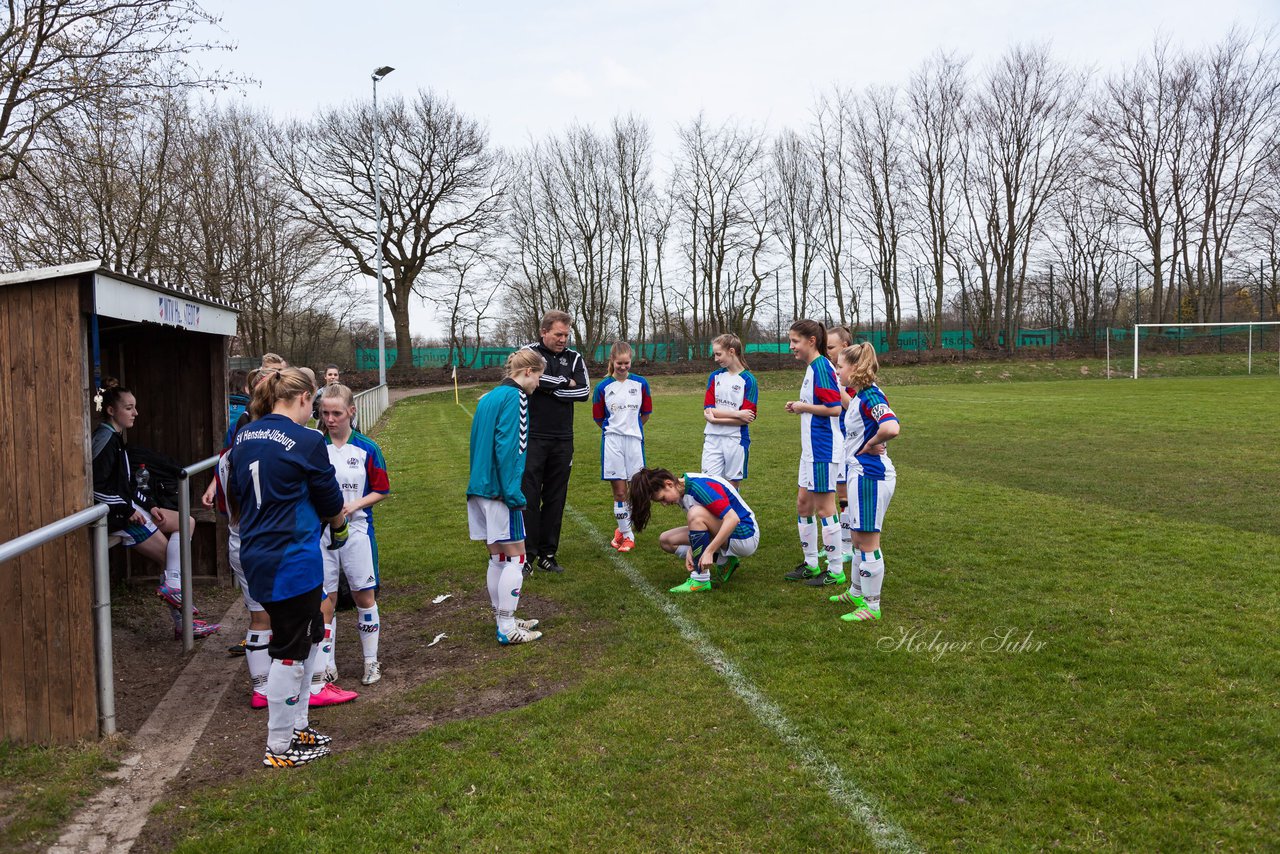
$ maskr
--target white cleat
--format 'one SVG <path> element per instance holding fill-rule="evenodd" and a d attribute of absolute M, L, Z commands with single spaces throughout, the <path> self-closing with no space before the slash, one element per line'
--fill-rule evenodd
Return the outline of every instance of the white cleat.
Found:
<path fill-rule="evenodd" d="M 500 629 L 497 630 L 497 638 L 499 643 L 503 645 L 509 645 L 527 643 L 534 641 L 542 637 L 542 633 L 537 631 L 532 631 L 522 628 L 518 625 L 509 632 L 505 633 Z"/>
<path fill-rule="evenodd" d="M 529 631 L 536 629 L 541 624 L 537 618 L 525 619 L 516 618 L 515 623 L 520 628 Z"/>
<path fill-rule="evenodd" d="M 376 660 L 370 660 L 365 662 L 364 667 L 364 673 L 361 681 L 363 685 L 370 685 L 379 681 L 382 678 L 380 661 Z"/>

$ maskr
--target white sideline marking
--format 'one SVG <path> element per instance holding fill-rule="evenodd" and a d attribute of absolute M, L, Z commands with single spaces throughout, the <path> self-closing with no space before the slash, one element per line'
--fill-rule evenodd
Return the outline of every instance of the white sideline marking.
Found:
<path fill-rule="evenodd" d="M 896 822 L 887 817 L 876 801 L 845 776 L 837 765 L 828 758 L 822 750 L 799 732 L 780 707 L 766 696 L 707 636 L 620 554 L 610 551 L 607 556 L 639 593 L 668 618 L 685 640 L 724 680 L 760 721 L 794 752 L 804 767 L 822 781 L 830 798 L 851 818 L 866 829 L 878 847 L 883 850 L 909 852 L 923 851 Z M 602 542 L 604 537 L 581 511 L 566 503 L 565 511 L 581 529 L 597 542 Z M 470 411 L 458 404 L 469 417 L 473 417 Z"/>
<path fill-rule="evenodd" d="M 799 732 L 780 707 L 766 696 L 693 621 L 689 620 L 672 601 L 662 595 L 641 573 L 619 554 L 610 552 L 609 557 L 615 566 L 647 600 L 670 620 L 685 640 L 727 683 L 762 723 L 796 754 L 803 766 L 823 782 L 831 799 L 853 819 L 864 827 L 880 849 L 895 851 L 922 851 L 899 825 L 887 817 L 876 801 L 845 776 L 820 748 Z M 604 538 L 587 517 L 574 507 L 566 504 L 566 511 L 578 526 L 599 542 Z"/>

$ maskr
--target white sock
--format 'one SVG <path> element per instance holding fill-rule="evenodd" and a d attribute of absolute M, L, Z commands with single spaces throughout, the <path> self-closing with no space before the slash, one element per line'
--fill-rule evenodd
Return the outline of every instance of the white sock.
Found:
<path fill-rule="evenodd" d="M 688 555 L 691 549 L 690 545 L 678 545 L 675 551 L 675 555 L 681 558 L 683 558 Z"/>
<path fill-rule="evenodd" d="M 818 526 L 814 516 L 798 516 L 798 522 L 799 536 L 804 556 L 805 565 L 815 568 L 818 564 Z"/>
<path fill-rule="evenodd" d="M 168 538 L 164 576 L 164 584 L 180 591 L 182 586 L 181 577 L 180 550 L 180 543 L 178 534 L 176 532 Z"/>
<path fill-rule="evenodd" d="M 524 578 L 523 571 L 525 555 L 503 556 L 501 563 L 502 569 L 499 581 L 499 606 L 497 612 L 498 627 L 505 634 L 515 629 L 514 615 L 517 608 Z"/>
<path fill-rule="evenodd" d="M 860 571 L 862 560 L 860 550 L 854 548 L 850 553 L 848 570 L 846 574 L 850 585 L 850 593 L 854 596 L 862 596 L 861 577 Z"/>
<path fill-rule="evenodd" d="M 255 630 L 251 629 L 246 632 L 246 660 L 254 692 L 266 694 L 271 662 L 267 648 L 272 636 L 271 630 Z"/>
<path fill-rule="evenodd" d="M 710 571 L 702 572 L 695 571 L 690 574 L 691 578 L 696 581 L 702 583 L 708 583 L 711 579 Z"/>
<path fill-rule="evenodd" d="M 860 570 L 862 594 L 869 608 L 873 610 L 880 610 L 880 597 L 885 567 L 885 563 L 881 550 L 877 549 L 870 552 L 861 552 L 861 565 Z"/>
<path fill-rule="evenodd" d="M 295 705 L 306 706 L 305 697 L 301 697 L 305 673 L 305 662 L 301 660 L 272 660 L 267 687 L 268 709 L 268 732 L 267 745 L 269 749 L 278 753 L 287 750 L 292 741 L 297 711 L 288 701 L 292 700 Z"/>
<path fill-rule="evenodd" d="M 624 537 L 628 539 L 633 539 L 633 534 L 631 524 L 631 507 L 629 502 L 624 502 L 614 501 L 614 511 L 617 527 Z"/>
<path fill-rule="evenodd" d="M 325 666 L 328 662 L 334 645 L 332 639 L 333 628 L 332 624 L 325 624 L 323 641 L 316 645 L 319 657 L 318 661 L 319 665 L 309 672 L 310 686 L 310 694 L 317 694 L 322 690 L 325 684 Z"/>
<path fill-rule="evenodd" d="M 496 612 L 499 605 L 499 581 L 502 569 L 502 565 L 499 554 L 490 555 L 487 571 L 487 583 L 492 609 Z"/>
<path fill-rule="evenodd" d="M 365 662 L 377 660 L 380 631 L 380 617 L 378 607 L 376 603 L 370 608 L 366 609 L 357 607 L 361 645 Z"/>
<path fill-rule="evenodd" d="M 838 516 L 820 518 L 821 536 L 828 570 L 834 573 L 841 571 L 842 555 L 842 544 L 841 540 L 842 532 Z"/>
<path fill-rule="evenodd" d="M 328 627 L 329 631 L 329 638 L 328 651 L 325 659 L 322 659 L 319 664 L 320 668 L 325 671 L 332 670 L 336 673 L 336 645 L 337 613 L 335 612 Z"/>
<path fill-rule="evenodd" d="M 852 533 L 851 514 L 847 502 L 845 502 L 845 506 L 841 508 L 840 512 L 841 530 L 842 554 L 844 560 L 849 561 L 851 556 L 855 551 L 852 540 Z"/>
<path fill-rule="evenodd" d="M 313 644 L 304 665 L 303 684 L 307 684 L 305 680 L 317 671 L 323 676 L 323 659 L 325 654 L 322 649 L 323 644 Z M 297 702 L 294 709 L 295 715 L 294 729 L 300 730 L 306 729 L 309 723 L 309 702 L 306 697 Z"/>

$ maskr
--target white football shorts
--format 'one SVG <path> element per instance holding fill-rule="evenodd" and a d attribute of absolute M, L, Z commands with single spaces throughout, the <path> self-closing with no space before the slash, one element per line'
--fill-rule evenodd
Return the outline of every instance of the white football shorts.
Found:
<path fill-rule="evenodd" d="M 884 518 L 895 489 L 896 479 L 878 480 L 859 475 L 849 481 L 848 500 L 848 511 L 851 530 L 861 532 L 881 532 Z"/>
<path fill-rule="evenodd" d="M 472 540 L 483 541 L 488 544 L 518 542 L 525 540 L 525 528 L 522 510 L 509 508 L 503 501 L 475 496 L 469 496 L 467 501 L 470 536 Z"/>
<path fill-rule="evenodd" d="M 749 448 L 739 436 L 705 435 L 701 466 L 701 471 L 734 482 L 745 480 L 747 476 Z"/>
<path fill-rule="evenodd" d="M 645 465 L 643 440 L 638 438 L 614 435 L 602 435 L 601 462 L 601 480 L 628 480 Z"/>
<path fill-rule="evenodd" d="M 323 590 L 326 596 L 337 592 L 339 588 L 339 571 L 345 572 L 350 590 L 357 591 L 372 589 L 378 586 L 377 550 L 375 541 L 364 531 L 350 529 L 347 544 L 338 549 L 329 551 L 330 532 L 327 528 L 321 539 L 324 574 Z"/>
<path fill-rule="evenodd" d="M 799 464 L 798 481 L 798 487 L 814 493 L 832 493 L 836 491 L 836 486 L 839 481 L 839 471 L 841 467 L 834 463 L 816 463 L 812 461 L 802 459 Z"/>
<path fill-rule="evenodd" d="M 233 572 L 233 576 L 241 591 L 243 600 L 247 610 L 257 612 L 261 612 L 265 610 L 249 593 L 247 583 L 241 563 L 240 556 L 240 539 L 238 531 L 230 531 L 228 543 L 228 560 Z"/>

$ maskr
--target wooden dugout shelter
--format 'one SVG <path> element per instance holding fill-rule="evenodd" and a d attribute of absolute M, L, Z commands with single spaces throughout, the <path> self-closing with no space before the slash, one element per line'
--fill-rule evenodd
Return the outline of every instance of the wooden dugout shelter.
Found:
<path fill-rule="evenodd" d="M 92 261 L 0 275 L 0 462 L 0 496 L 11 520 L 3 540 L 33 531 L 92 505 L 91 434 L 98 420 L 92 401 L 103 377 L 114 377 L 138 397 L 139 417 L 126 442 L 167 454 L 186 466 L 219 451 L 227 424 L 226 364 L 229 340 L 236 334 L 237 311 L 228 304 L 197 295 L 186 289 L 146 281 Z M 91 611 L 93 590 L 90 536 L 85 528 L 0 565 L 0 738 L 31 743 L 67 743 L 99 734 L 94 635 Z M 202 508 L 192 543 L 193 576 L 229 580 L 224 539 L 217 536 L 215 518 Z M 128 561 L 118 548 L 112 549 L 113 576 L 155 576 L 157 570 L 144 560 Z M 207 475 L 192 480 L 193 494 L 207 486 Z"/>

